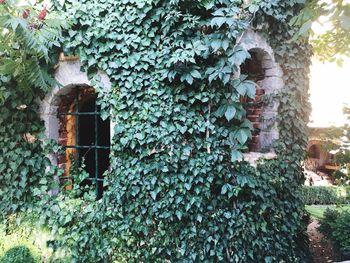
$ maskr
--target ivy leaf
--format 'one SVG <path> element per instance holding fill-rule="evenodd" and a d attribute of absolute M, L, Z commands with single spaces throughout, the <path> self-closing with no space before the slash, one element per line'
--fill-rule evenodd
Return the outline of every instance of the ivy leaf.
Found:
<path fill-rule="evenodd" d="M 185 81 L 189 84 L 192 85 L 193 83 L 193 78 L 191 74 L 189 73 L 185 73 L 187 74 L 182 75 L 180 79 L 182 82 Z"/>
<path fill-rule="evenodd" d="M 221 105 L 215 113 L 216 116 L 219 117 L 223 117 L 224 115 L 227 110 L 227 105 L 225 104 L 226 105 Z"/>
<path fill-rule="evenodd" d="M 201 77 L 201 75 L 199 71 L 197 70 L 192 70 L 191 73 L 190 73 L 193 78 L 197 78 L 200 79 Z"/>
<path fill-rule="evenodd" d="M 211 46 L 214 52 L 215 52 L 221 48 L 221 44 L 222 44 L 221 40 L 216 39 L 211 42 Z"/>
<path fill-rule="evenodd" d="M 230 185 L 228 184 L 224 184 L 221 190 L 221 194 L 223 194 L 223 195 L 227 193 L 230 188 Z"/>
<path fill-rule="evenodd" d="M 250 13 L 256 13 L 259 9 L 259 5 L 255 4 L 251 4 L 248 9 Z"/>
<path fill-rule="evenodd" d="M 157 196 L 157 192 L 153 191 L 150 193 L 150 194 L 153 200 L 156 200 Z"/>
<path fill-rule="evenodd" d="M 176 215 L 179 220 L 181 220 L 182 216 L 182 212 L 178 210 L 176 210 Z"/>
<path fill-rule="evenodd" d="M 238 93 L 242 96 L 246 96 L 246 95 L 250 98 L 254 99 L 255 97 L 256 90 L 255 85 L 255 83 L 251 81 L 247 80 L 241 82 L 235 87 Z"/>
<path fill-rule="evenodd" d="M 245 142 L 247 141 L 249 137 L 251 132 L 249 131 L 251 130 L 245 129 L 238 129 L 240 130 L 236 131 L 236 138 L 239 142 L 241 144 L 247 143 Z"/>
<path fill-rule="evenodd" d="M 228 121 L 231 121 L 234 117 L 236 113 L 236 109 L 233 105 L 229 105 L 227 108 L 226 113 L 225 111 L 225 116 Z"/>
<path fill-rule="evenodd" d="M 243 158 L 243 156 L 241 152 L 237 150 L 233 150 L 231 153 L 231 162 L 241 161 Z"/>
<path fill-rule="evenodd" d="M 252 188 L 256 187 L 255 186 L 255 180 L 252 180 L 254 179 L 250 177 L 245 175 L 238 175 L 236 178 L 237 184 L 242 187 L 244 187 L 246 185 Z"/>
<path fill-rule="evenodd" d="M 299 35 L 303 35 L 310 30 L 312 25 L 312 21 L 310 20 L 306 22 L 301 26 L 301 27 L 299 31 Z"/>
<path fill-rule="evenodd" d="M 253 130 L 253 127 L 251 122 L 247 119 L 245 119 L 240 126 L 242 128 L 246 128 L 250 130 Z"/>
<path fill-rule="evenodd" d="M 238 65 L 238 66 L 242 64 L 245 60 L 250 58 L 251 57 L 249 53 L 243 47 L 239 46 L 237 46 L 232 56 L 229 57 L 228 60 L 231 64 Z"/>
<path fill-rule="evenodd" d="M 217 26 L 220 27 L 226 22 L 226 17 L 216 17 L 212 19 L 211 22 L 211 27 Z"/>

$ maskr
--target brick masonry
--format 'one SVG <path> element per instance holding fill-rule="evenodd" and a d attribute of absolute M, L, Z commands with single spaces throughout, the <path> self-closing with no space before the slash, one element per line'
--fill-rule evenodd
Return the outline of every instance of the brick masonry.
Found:
<path fill-rule="evenodd" d="M 264 72 L 263 78 L 257 81 L 256 97 L 254 101 L 249 101 L 252 103 L 246 107 L 248 118 L 252 123 L 254 128 L 253 136 L 249 143 L 249 148 L 250 152 L 267 152 L 272 151 L 274 141 L 278 139 L 279 135 L 277 125 L 275 122 L 278 112 L 278 103 L 273 101 L 268 102 L 268 98 L 276 92 L 284 88 L 283 73 L 282 69 L 275 60 L 273 51 L 264 38 L 258 34 L 251 30 L 247 30 L 242 37 L 240 43 L 244 49 L 256 55 L 258 61 Z"/>

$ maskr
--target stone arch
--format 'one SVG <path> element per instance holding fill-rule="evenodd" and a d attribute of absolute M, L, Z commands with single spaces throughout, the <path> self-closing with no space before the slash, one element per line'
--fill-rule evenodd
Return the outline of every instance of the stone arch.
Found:
<path fill-rule="evenodd" d="M 321 152 L 321 148 L 319 144 L 314 144 L 309 147 L 308 152 L 309 158 L 318 159 L 320 159 Z"/>
<path fill-rule="evenodd" d="M 64 60 L 59 61 L 58 67 L 54 75 L 55 79 L 62 85 L 60 86 L 53 87 L 49 94 L 40 102 L 40 114 L 41 118 L 44 122 L 45 128 L 45 134 L 47 138 L 52 139 L 59 142 L 59 128 L 60 122 L 58 116 L 58 110 L 61 103 L 63 99 L 69 99 L 70 95 L 75 88 L 80 87 L 88 87 L 92 88 L 86 72 L 82 72 L 81 69 L 82 64 L 78 59 L 70 60 Z M 99 70 L 98 74 L 101 79 L 101 83 L 107 92 L 111 87 L 111 83 L 108 76 L 103 72 Z M 50 156 L 50 158 L 53 164 L 58 164 L 57 159 Z M 111 122 L 111 136 L 113 133 L 113 125 Z"/>
<path fill-rule="evenodd" d="M 53 88 L 40 104 L 41 106 L 40 115 L 45 124 L 46 136 L 51 139 L 58 141 L 58 122 L 57 113 L 58 107 L 61 101 L 62 96 L 69 94 L 75 87 L 82 86 L 91 86 L 91 84 L 86 73 L 81 71 L 82 62 L 75 60 L 73 61 L 60 61 L 57 69 L 55 73 L 55 78 L 61 85 L 61 87 L 57 86 Z M 101 71 L 97 74 L 101 77 L 101 81 L 105 89 L 108 90 L 111 88 L 111 83 L 108 76 L 103 72 Z"/>
<path fill-rule="evenodd" d="M 72 165 L 72 155 L 78 162 L 83 161 L 85 166 L 85 171 L 89 173 L 90 177 L 84 181 L 84 184 L 93 184 L 96 188 L 97 198 L 101 197 L 103 190 L 103 173 L 109 168 L 110 139 L 113 135 L 114 125 L 108 120 L 102 120 L 98 112 L 98 107 L 96 103 L 96 93 L 90 82 L 86 73 L 80 70 L 82 65 L 80 61 L 76 60 L 64 60 L 59 62 L 58 67 L 55 73 L 55 79 L 62 85 L 54 87 L 41 103 L 41 110 L 40 114 L 45 126 L 46 137 L 56 141 L 61 145 L 66 147 L 64 153 L 58 155 L 50 154 L 49 157 L 53 165 L 56 165 L 63 170 L 63 175 L 59 178 L 54 178 L 58 181 L 64 181 L 66 185 L 66 189 L 71 189 L 73 179 L 70 175 L 70 169 Z M 97 73 L 100 78 L 102 86 L 107 93 L 111 87 L 111 83 L 107 75 L 101 71 Z M 57 193 L 57 190 L 53 190 L 52 193 Z"/>
<path fill-rule="evenodd" d="M 259 63 L 263 74 L 263 76 L 256 80 L 257 86 L 256 101 L 263 97 L 269 99 L 271 95 L 284 88 L 283 72 L 279 64 L 275 61 L 274 52 L 265 39 L 257 33 L 251 30 L 247 30 L 243 35 L 239 43 L 240 43 L 241 47 L 250 53 L 255 63 Z M 248 114 L 248 119 L 250 119 L 255 129 L 258 130 L 250 143 L 255 145 L 250 145 L 250 151 L 255 152 L 267 152 L 272 151 L 273 144 L 279 137 L 279 132 L 275 120 L 277 116 L 279 103 L 272 99 L 262 106 L 258 113 L 256 112 L 247 110 Z"/>

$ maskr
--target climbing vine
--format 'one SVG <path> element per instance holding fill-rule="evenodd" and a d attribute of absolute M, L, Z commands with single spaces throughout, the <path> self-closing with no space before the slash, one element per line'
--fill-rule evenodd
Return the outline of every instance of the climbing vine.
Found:
<path fill-rule="evenodd" d="M 295 262 L 305 260 L 305 251 L 301 246 L 303 227 L 301 220 L 302 205 L 297 193 L 298 187 L 303 180 L 301 164 L 306 144 L 306 125 L 309 111 L 308 98 L 308 71 L 310 51 L 306 43 L 290 41 L 296 30 L 287 23 L 303 8 L 302 1 L 253 1 L 249 4 L 231 0 L 206 1 L 162 0 L 82 1 L 68 0 L 62 5 L 56 2 L 56 8 L 73 18 L 73 26 L 66 33 L 65 52 L 78 55 L 97 90 L 104 116 L 109 116 L 115 125 L 111 157 L 111 167 L 105 175 L 105 191 L 102 199 L 94 201 L 93 193 L 82 193 L 78 183 L 71 192 L 62 192 L 51 198 L 45 198 L 38 204 L 43 219 L 57 237 L 51 245 L 69 261 L 86 262 L 106 261 L 129 262 Z M 252 127 L 240 98 L 244 96 L 255 98 L 255 85 L 244 76 L 237 78 L 240 66 L 251 56 L 239 41 L 249 27 L 266 36 L 274 50 L 276 58 L 283 68 L 285 89 L 274 97 L 280 103 L 278 123 L 280 132 L 280 139 L 275 148 L 277 159 L 259 162 L 256 167 L 242 160 L 242 155 L 247 149 L 247 142 L 252 134 Z M 105 92 L 95 73 L 99 70 L 106 71 L 112 83 L 111 91 Z"/>

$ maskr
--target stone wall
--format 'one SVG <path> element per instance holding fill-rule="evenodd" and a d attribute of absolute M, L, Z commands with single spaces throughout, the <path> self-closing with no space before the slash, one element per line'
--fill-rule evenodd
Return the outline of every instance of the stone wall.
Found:
<path fill-rule="evenodd" d="M 273 100 L 273 94 L 284 88 L 283 73 L 281 68 L 275 60 L 273 51 L 264 38 L 258 34 L 251 30 L 247 30 L 242 37 L 240 43 L 244 49 L 255 54 L 264 72 L 264 76 L 263 79 L 257 81 L 256 95 L 255 102 L 261 102 L 264 106 L 247 108 L 248 118 L 252 123 L 254 128 L 259 130 L 259 133 L 255 132 L 252 139 L 249 143 L 250 151 L 255 152 L 267 152 L 272 151 L 274 142 L 279 138 L 279 134 L 276 119 L 278 112 L 278 108 L 279 104 Z"/>

